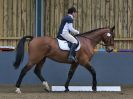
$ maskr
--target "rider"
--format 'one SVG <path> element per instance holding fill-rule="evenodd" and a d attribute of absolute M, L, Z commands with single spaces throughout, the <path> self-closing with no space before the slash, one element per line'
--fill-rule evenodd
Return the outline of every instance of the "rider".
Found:
<path fill-rule="evenodd" d="M 75 52 L 76 46 L 78 43 L 78 42 L 73 35 L 79 34 L 79 31 L 73 28 L 73 25 L 74 17 L 76 17 L 76 12 L 77 12 L 75 8 L 76 7 L 72 7 L 68 9 L 68 14 L 62 19 L 61 23 L 57 37 L 57 38 L 62 39 L 64 39 L 72 43 L 71 47 L 70 48 L 69 56 L 68 57 L 68 61 L 75 61 L 75 54 L 74 56 Z"/>

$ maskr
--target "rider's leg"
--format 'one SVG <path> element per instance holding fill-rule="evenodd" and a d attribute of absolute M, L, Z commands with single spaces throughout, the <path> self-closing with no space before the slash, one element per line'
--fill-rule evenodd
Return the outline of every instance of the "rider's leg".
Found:
<path fill-rule="evenodd" d="M 73 62 L 71 61 L 75 61 L 75 53 L 76 45 L 78 44 L 72 43 L 69 54 L 68 59 L 68 61 Z"/>
<path fill-rule="evenodd" d="M 75 52 L 76 46 L 78 42 L 77 41 L 72 35 L 67 32 L 64 32 L 61 34 L 63 38 L 64 38 L 68 41 L 72 43 L 69 54 L 68 59 L 68 61 L 73 62 L 71 61 L 75 61 Z"/>

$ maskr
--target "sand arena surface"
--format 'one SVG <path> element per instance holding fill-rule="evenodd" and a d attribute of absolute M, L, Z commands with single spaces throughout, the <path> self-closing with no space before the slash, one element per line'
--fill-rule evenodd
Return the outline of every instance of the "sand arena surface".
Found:
<path fill-rule="evenodd" d="M 66 92 L 68 93 L 62 92 L 47 92 L 43 90 L 43 86 L 39 85 L 22 85 L 21 89 L 22 93 L 23 94 L 16 94 L 15 91 L 15 86 L 13 85 L 0 85 L 0 99 L 133 99 L 133 87 L 129 86 L 131 87 L 122 87 L 122 91 L 120 92 L 95 92 L 97 93 L 91 92 Z"/>

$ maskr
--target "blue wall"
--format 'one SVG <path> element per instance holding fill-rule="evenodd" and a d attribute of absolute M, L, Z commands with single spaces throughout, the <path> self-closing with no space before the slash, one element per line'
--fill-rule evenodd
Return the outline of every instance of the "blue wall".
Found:
<path fill-rule="evenodd" d="M 99 52 L 95 54 L 91 62 L 94 68 L 96 69 L 97 75 L 98 84 L 113 85 L 122 85 L 133 84 L 133 53 L 109 53 L 111 54 L 104 52 Z M 28 59 L 28 57 L 26 53 L 24 59 L 24 60 L 19 69 L 17 70 L 15 70 L 12 64 L 14 62 L 15 58 L 15 52 L 0 52 L 0 84 L 15 84 L 16 80 L 17 80 L 20 72 L 23 67 L 26 63 Z M 70 66 L 67 64 L 58 63 L 51 60 L 47 59 L 42 71 L 45 78 L 51 85 L 63 85 L 65 82 L 67 78 L 67 74 Z M 80 85 L 87 85 L 91 83 L 91 76 L 89 72 L 86 69 L 79 65 L 79 66 L 75 73 L 71 82 L 71 84 Z M 40 81 L 33 72 L 34 67 L 33 69 L 28 72 L 23 81 L 23 84 L 36 84 L 41 83 Z"/>

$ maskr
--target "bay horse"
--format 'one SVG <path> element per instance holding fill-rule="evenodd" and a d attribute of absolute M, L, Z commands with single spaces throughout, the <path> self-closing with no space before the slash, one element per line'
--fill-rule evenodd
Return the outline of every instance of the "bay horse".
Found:
<path fill-rule="evenodd" d="M 93 79 L 92 80 L 92 90 L 96 92 L 97 88 L 96 71 L 95 70 L 90 63 L 91 60 L 95 52 L 94 53 L 94 49 L 98 43 L 104 46 L 105 46 L 106 51 L 109 52 L 113 51 L 114 45 L 114 38 L 115 34 L 113 31 L 115 28 L 115 26 L 111 27 L 113 28 L 107 28 L 109 27 L 95 29 L 81 34 L 76 35 L 76 36 L 80 42 L 81 46 L 81 47 L 76 53 L 77 62 L 70 62 L 66 59 L 68 59 L 68 51 L 64 51 L 59 48 L 58 43 L 56 38 L 49 37 L 47 36 L 41 37 L 25 36 L 21 38 L 17 46 L 16 51 L 16 59 L 14 63 L 14 66 L 16 69 L 19 68 L 20 64 L 22 61 L 24 57 L 24 46 L 27 39 L 29 40 L 28 51 L 29 58 L 27 63 L 23 68 L 16 83 L 16 91 L 17 93 L 21 93 L 20 86 L 23 78 L 30 69 L 34 66 L 35 66 L 34 72 L 41 81 L 47 91 L 50 91 L 50 88 L 47 82 L 42 75 L 41 72 L 42 67 L 47 57 L 55 61 L 62 63 L 66 63 L 71 64 L 71 66 L 68 75 L 65 85 L 65 91 L 69 91 L 69 88 L 68 88 L 70 81 L 72 78 L 75 71 L 79 64 L 87 69 L 91 74 Z M 100 42 L 102 41 L 103 43 Z"/>

